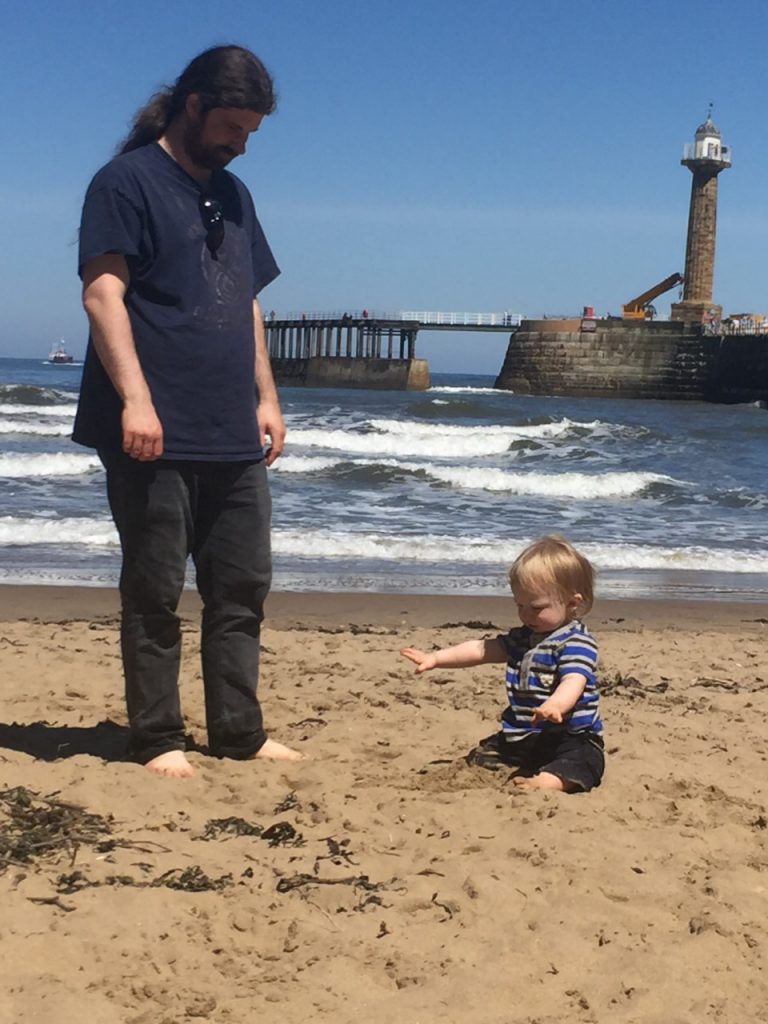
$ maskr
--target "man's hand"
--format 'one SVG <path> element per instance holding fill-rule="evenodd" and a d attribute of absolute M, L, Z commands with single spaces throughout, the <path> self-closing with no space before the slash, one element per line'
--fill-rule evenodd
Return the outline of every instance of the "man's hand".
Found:
<path fill-rule="evenodd" d="M 416 664 L 415 673 L 419 674 L 437 667 L 437 660 L 434 653 L 426 653 L 418 649 L 412 648 L 405 648 L 400 651 L 401 655 L 412 661 Z"/>
<path fill-rule="evenodd" d="M 163 453 L 163 428 L 151 401 L 134 403 L 129 401 L 124 404 L 122 415 L 123 451 L 137 461 L 152 461 L 158 459 Z"/>
<path fill-rule="evenodd" d="M 257 408 L 257 419 L 261 444 L 266 453 L 265 462 L 268 467 L 280 456 L 284 447 L 286 432 L 286 427 L 279 404 L 276 400 L 274 401 L 261 401 Z M 270 439 L 269 447 L 267 443 L 267 434 Z"/>

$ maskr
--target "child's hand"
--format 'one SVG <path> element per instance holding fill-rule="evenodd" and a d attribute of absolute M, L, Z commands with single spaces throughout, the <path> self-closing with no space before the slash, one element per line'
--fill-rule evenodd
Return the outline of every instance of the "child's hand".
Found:
<path fill-rule="evenodd" d="M 420 674 L 436 667 L 437 661 L 434 653 L 426 653 L 418 649 L 412 648 L 405 648 L 400 651 L 401 655 L 407 658 L 416 664 L 415 674 Z"/>
<path fill-rule="evenodd" d="M 533 726 L 544 720 L 559 724 L 563 723 L 563 712 L 550 698 L 540 706 L 534 709 L 532 720 Z"/>

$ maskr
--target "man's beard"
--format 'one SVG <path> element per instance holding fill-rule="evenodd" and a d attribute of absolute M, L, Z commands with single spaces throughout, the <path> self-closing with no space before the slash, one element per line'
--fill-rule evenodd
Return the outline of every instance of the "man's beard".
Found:
<path fill-rule="evenodd" d="M 202 140 L 205 121 L 204 113 L 197 122 L 189 121 L 185 127 L 184 138 L 184 146 L 187 154 L 194 164 L 207 170 L 214 171 L 226 167 L 238 154 L 226 146 L 205 144 Z"/>

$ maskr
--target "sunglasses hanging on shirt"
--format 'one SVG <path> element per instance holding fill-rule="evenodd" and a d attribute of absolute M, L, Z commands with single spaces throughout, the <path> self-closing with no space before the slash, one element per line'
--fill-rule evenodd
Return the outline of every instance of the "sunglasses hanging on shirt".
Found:
<path fill-rule="evenodd" d="M 223 243 L 225 235 L 225 226 L 222 206 L 219 200 L 202 194 L 199 201 L 199 207 L 206 233 L 205 242 L 213 260 L 217 260 L 217 252 Z"/>

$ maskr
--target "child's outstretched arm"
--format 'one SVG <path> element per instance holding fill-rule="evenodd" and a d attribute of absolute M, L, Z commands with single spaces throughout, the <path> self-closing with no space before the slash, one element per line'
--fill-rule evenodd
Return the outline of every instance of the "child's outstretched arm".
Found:
<path fill-rule="evenodd" d="M 587 681 L 585 676 L 580 673 L 570 673 L 564 676 L 550 697 L 541 705 L 534 709 L 532 721 L 534 725 L 543 720 L 561 724 L 565 715 L 573 709 L 584 691 Z"/>
<path fill-rule="evenodd" d="M 410 647 L 402 649 L 400 653 L 416 664 L 415 673 L 419 674 L 437 667 L 452 668 L 470 667 L 487 663 L 506 663 L 507 655 L 504 646 L 496 639 L 469 640 L 454 646 L 431 652 L 426 652 Z"/>

